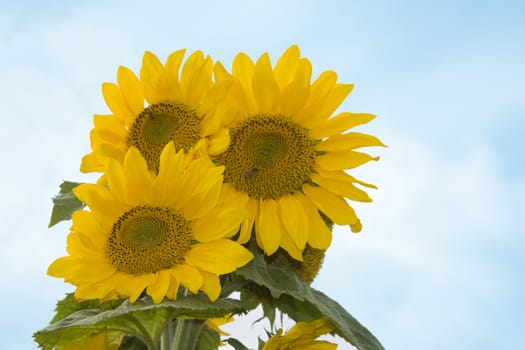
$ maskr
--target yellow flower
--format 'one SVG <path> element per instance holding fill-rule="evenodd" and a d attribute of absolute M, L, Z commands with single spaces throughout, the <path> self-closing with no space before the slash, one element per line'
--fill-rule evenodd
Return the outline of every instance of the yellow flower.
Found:
<path fill-rule="evenodd" d="M 332 328 L 330 327 L 326 318 L 323 318 L 310 323 L 302 322 L 298 322 L 288 331 L 286 335 L 283 335 L 283 330 L 281 329 L 267 341 L 262 350 L 332 350 L 337 348 L 337 345 L 326 341 L 321 341 L 315 340 L 321 335 L 331 332 Z"/>
<path fill-rule="evenodd" d="M 109 187 L 99 184 L 84 184 L 75 188 L 74 193 L 81 201 L 89 206 L 90 211 L 79 210 L 73 214 L 71 232 L 68 237 L 67 251 L 70 255 L 56 259 L 47 270 L 49 275 L 62 278 L 77 287 L 75 295 L 78 299 L 97 299 L 106 300 L 118 297 L 127 297 L 133 303 L 145 290 L 157 304 L 165 298 L 176 299 L 180 284 L 195 294 L 201 289 L 212 301 L 218 298 L 221 288 L 218 275 L 229 273 L 249 262 L 253 256 L 248 250 L 228 238 L 237 232 L 244 215 L 243 207 L 235 207 L 222 191 L 223 168 L 214 166 L 209 157 L 200 157 L 196 161 L 182 151 L 177 152 L 171 141 L 161 154 L 158 176 L 148 170 L 147 164 L 136 148 L 130 147 L 122 164 L 112 159 L 108 164 L 106 175 Z"/>
<path fill-rule="evenodd" d="M 344 112 L 331 116 L 352 90 L 353 85 L 337 83 L 336 72 L 326 71 L 310 84 L 312 68 L 308 59 L 301 58 L 298 46 L 291 46 L 280 58 L 273 69 L 267 52 L 254 63 L 248 56 L 242 53 L 236 56 L 233 62 L 231 76 L 219 62 L 215 67 L 216 81 L 234 81 L 227 98 L 237 109 L 235 121 L 229 125 L 231 141 L 228 149 L 217 157 L 217 163 L 225 166 L 226 190 L 242 193 L 247 198 L 248 215 L 242 225 L 239 241 L 243 243 L 248 240 L 254 226 L 258 245 L 270 256 L 281 246 L 295 259 L 302 260 L 301 254 L 307 242 L 313 248 L 327 250 L 331 241 L 331 233 L 321 217 L 320 211 L 337 225 L 349 225 L 353 232 L 361 231 L 361 223 L 353 210 L 344 199 L 367 202 L 372 200 L 358 185 L 376 188 L 347 174 L 345 170 L 354 168 L 377 158 L 355 150 L 362 147 L 385 145 L 374 136 L 356 132 L 346 132 L 351 128 L 368 122 L 374 118 L 373 114 Z"/>
<path fill-rule="evenodd" d="M 103 172 L 108 159 L 112 158 L 122 162 L 129 146 L 138 148 L 152 170 L 157 170 L 160 154 L 167 143 L 173 141 L 177 150 L 189 151 L 192 147 L 198 148 L 201 153 L 217 154 L 225 150 L 229 142 L 228 130 L 222 127 L 220 102 L 229 88 L 229 83 L 214 84 L 212 80 L 213 64 L 209 56 L 204 59 L 202 51 L 195 51 L 183 65 L 179 79 L 179 70 L 186 50 L 172 52 L 164 66 L 152 52 L 144 52 L 140 74 L 140 81 L 130 69 L 120 66 L 117 75 L 118 84 L 106 83 L 102 85 L 103 95 L 112 115 L 94 115 L 94 128 L 91 133 L 91 152 L 82 159 L 81 172 Z"/>
<path fill-rule="evenodd" d="M 107 332 L 103 331 L 95 335 L 90 336 L 86 342 L 81 344 L 78 344 L 71 342 L 66 343 L 64 350 L 117 350 L 120 344 L 117 342 L 108 343 Z"/>

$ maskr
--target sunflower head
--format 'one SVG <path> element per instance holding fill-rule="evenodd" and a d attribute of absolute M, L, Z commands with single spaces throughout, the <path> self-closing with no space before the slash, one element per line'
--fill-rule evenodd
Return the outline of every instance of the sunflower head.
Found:
<path fill-rule="evenodd" d="M 361 231 L 361 223 L 347 200 L 368 202 L 372 200 L 360 186 L 375 187 L 350 176 L 347 171 L 378 158 L 355 150 L 364 147 L 385 145 L 374 136 L 348 130 L 354 127 L 366 123 L 374 118 L 372 114 L 343 112 L 333 115 L 353 88 L 353 84 L 338 84 L 336 72 L 324 71 L 315 81 L 311 82 L 312 67 L 309 60 L 301 57 L 298 46 L 290 46 L 273 67 L 268 54 L 263 54 L 255 63 L 244 53 L 235 56 L 230 74 L 220 62 L 215 65 L 216 82 L 231 82 L 231 87 L 225 101 L 236 107 L 234 116 L 229 123 L 231 141 L 226 151 L 216 157 L 216 163 L 225 166 L 224 179 L 230 185 L 228 189 L 247 197 L 248 214 L 242 225 L 240 242 L 248 241 L 254 227 L 257 243 L 270 256 L 280 247 L 284 249 L 296 260 L 302 260 L 302 253 L 307 244 L 315 249 L 326 250 L 331 243 L 331 232 L 324 223 L 321 212 L 336 224 L 349 226 L 353 232 Z"/>
<path fill-rule="evenodd" d="M 72 230 L 68 237 L 68 256 L 57 259 L 48 269 L 49 275 L 62 278 L 78 287 L 74 295 L 80 299 L 98 299 L 105 300 L 120 297 L 128 297 L 132 303 L 145 291 L 157 304 L 165 297 L 175 300 L 180 285 L 193 292 L 204 291 L 213 301 L 219 296 L 221 287 L 217 275 L 229 273 L 248 262 L 253 256 L 249 251 L 229 238 L 237 232 L 244 215 L 243 203 L 231 201 L 222 188 L 223 168 L 215 166 L 207 156 L 196 159 L 182 151 L 176 152 L 174 144 L 170 142 L 161 153 L 158 174 L 149 170 L 147 162 L 135 147 L 130 147 L 122 164 L 113 160 L 109 161 L 106 172 L 107 186 L 100 184 L 86 184 L 78 186 L 74 191 L 76 196 L 89 207 L 89 211 L 74 212 Z"/>
<path fill-rule="evenodd" d="M 182 64 L 185 50 L 180 50 L 171 54 L 163 65 L 152 52 L 146 52 L 143 57 L 140 73 L 140 80 L 129 68 L 119 67 L 117 75 L 117 83 L 103 83 L 102 90 L 105 101 L 111 111 L 110 115 L 94 115 L 94 128 L 91 133 L 91 152 L 83 158 L 80 169 L 84 172 L 102 172 L 110 158 L 122 162 L 127 151 L 131 147 L 137 148 L 145 159 L 150 170 L 158 171 L 160 155 L 166 144 L 173 142 L 176 150 L 195 151 L 196 153 L 217 154 L 225 150 L 229 141 L 228 131 L 223 125 L 224 108 L 221 103 L 231 83 L 224 80 L 219 84 L 215 84 L 212 79 L 213 64 L 210 57 L 204 57 L 201 51 L 196 51 Z"/>

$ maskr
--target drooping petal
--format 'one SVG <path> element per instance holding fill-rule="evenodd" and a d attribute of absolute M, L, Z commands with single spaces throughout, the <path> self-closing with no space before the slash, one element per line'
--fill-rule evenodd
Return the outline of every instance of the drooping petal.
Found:
<path fill-rule="evenodd" d="M 185 257 L 187 263 L 197 267 L 203 271 L 206 271 L 217 274 L 224 274 L 232 272 L 248 263 L 254 256 L 244 247 L 237 243 L 227 239 L 220 239 L 214 241 L 199 243 L 195 244 Z"/>
<path fill-rule="evenodd" d="M 365 191 L 362 190 L 353 185 L 351 176 L 347 179 L 343 180 L 329 176 L 328 173 L 322 172 L 324 173 L 320 173 L 312 175 L 312 181 L 313 181 L 320 186 L 337 195 L 345 197 L 355 201 L 366 202 L 371 202 L 372 200 Z"/>
<path fill-rule="evenodd" d="M 183 286 L 192 292 L 196 294 L 201 287 L 203 283 L 203 278 L 199 270 L 193 266 L 186 264 L 181 264 L 173 267 L 170 272 Z"/>
<path fill-rule="evenodd" d="M 161 270 L 156 273 L 156 280 L 149 285 L 146 290 L 147 294 L 151 296 L 153 300 L 153 302 L 157 304 L 161 302 L 165 297 L 167 292 L 170 285 L 170 279 L 171 277 L 169 272 L 165 270 Z"/>
<path fill-rule="evenodd" d="M 306 245 L 308 234 L 308 230 L 307 225 L 308 219 L 305 214 L 304 210 L 294 195 L 286 195 L 281 197 L 278 201 L 279 214 L 283 225 L 296 246 L 302 251 Z"/>
<path fill-rule="evenodd" d="M 305 211 L 306 215 L 309 219 L 308 234 L 308 242 L 310 246 L 317 249 L 326 250 L 330 246 L 332 238 L 332 233 L 330 229 L 321 217 L 319 213 L 318 209 L 310 199 L 303 195 L 304 196 L 297 196 L 300 202 Z"/>
<path fill-rule="evenodd" d="M 262 245 L 260 245 L 261 247 L 267 255 L 271 255 L 278 249 L 282 234 L 282 229 L 278 214 L 278 208 L 275 200 L 268 199 L 259 201 L 259 209 L 258 216 L 255 221 L 255 229 L 257 238 Z"/>
<path fill-rule="evenodd" d="M 298 261 L 303 261 L 302 253 L 304 249 L 299 249 L 289 234 L 283 234 L 281 237 L 280 246 L 294 259 Z"/>
<path fill-rule="evenodd" d="M 217 300 L 220 295 L 221 291 L 221 285 L 218 276 L 215 274 L 209 273 L 204 271 L 200 271 L 203 278 L 203 283 L 201 289 L 204 293 L 208 295 L 209 299 L 213 302 L 213 301 Z"/>
<path fill-rule="evenodd" d="M 306 196 L 312 200 L 319 209 L 325 214 L 335 223 L 339 225 L 351 225 L 356 223 L 358 219 L 354 211 L 344 199 L 320 187 L 316 187 L 305 184 L 302 189 Z"/>
<path fill-rule="evenodd" d="M 207 242 L 230 236 L 237 232 L 241 223 L 244 218 L 244 210 L 240 207 L 232 207 L 228 206 L 226 207 L 216 207 L 207 214 L 205 218 L 194 220 L 192 222 L 192 230 L 194 239 L 200 242 Z"/>

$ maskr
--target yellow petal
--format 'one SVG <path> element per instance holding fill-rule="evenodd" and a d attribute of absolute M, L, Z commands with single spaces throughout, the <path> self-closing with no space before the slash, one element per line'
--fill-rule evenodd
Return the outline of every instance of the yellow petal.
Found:
<path fill-rule="evenodd" d="M 110 130 L 115 133 L 122 137 L 126 137 L 127 133 L 125 125 L 122 121 L 112 115 L 94 115 L 93 119 L 94 127 L 97 129 L 101 129 Z"/>
<path fill-rule="evenodd" d="M 321 151 L 342 151 L 354 149 L 362 147 L 379 146 L 385 146 L 379 139 L 371 135 L 355 132 L 348 132 L 350 133 L 335 135 L 320 143 L 315 146 L 315 149 Z"/>
<path fill-rule="evenodd" d="M 75 232 L 86 234 L 88 236 L 92 236 L 96 238 L 99 238 L 101 234 L 101 230 L 100 226 L 91 212 L 83 210 L 77 210 L 72 215 L 72 225 L 71 230 Z"/>
<path fill-rule="evenodd" d="M 180 80 L 181 90 L 184 102 L 190 106 L 195 106 L 199 105 L 202 99 L 212 82 L 212 78 L 213 64 L 210 57 L 203 58 L 203 55 L 201 51 L 195 51 L 187 60 L 183 67 Z"/>
<path fill-rule="evenodd" d="M 47 275 L 54 277 L 67 279 L 71 276 L 75 275 L 78 268 L 76 263 L 74 259 L 70 256 L 66 256 L 57 259 L 49 266 L 47 271 Z"/>
<path fill-rule="evenodd" d="M 147 294 L 151 296 L 155 304 L 162 302 L 168 290 L 170 283 L 170 279 L 171 277 L 169 272 L 165 270 L 161 270 L 156 273 L 156 280 L 149 285 L 146 290 Z"/>
<path fill-rule="evenodd" d="M 257 200 L 249 199 L 246 204 L 246 215 L 241 225 L 238 241 L 239 243 L 243 244 L 249 241 L 251 237 L 253 228 L 257 214 L 258 204 Z"/>
<path fill-rule="evenodd" d="M 278 214 L 278 208 L 275 200 L 267 199 L 269 200 L 261 200 L 259 203 L 260 206 L 258 216 L 255 222 L 255 230 L 256 236 L 261 247 L 267 255 L 271 255 L 278 249 L 280 240 L 281 242 L 282 229 Z"/>
<path fill-rule="evenodd" d="M 143 111 L 144 107 L 144 97 L 140 83 L 138 79 L 134 73 L 129 69 L 125 67 L 120 66 L 117 73 L 117 80 L 125 102 L 129 110 L 132 115 L 137 116 Z"/>
<path fill-rule="evenodd" d="M 232 272 L 248 263 L 254 256 L 244 247 L 237 243 L 227 239 L 220 239 L 218 240 L 195 244 L 190 251 L 186 254 L 185 258 L 188 264 L 198 267 L 200 270 L 218 274 L 224 274 Z"/>
<path fill-rule="evenodd" d="M 371 202 L 372 200 L 365 191 L 362 190 L 353 185 L 352 180 L 353 178 L 349 176 L 345 181 L 340 181 L 342 180 L 336 178 L 330 177 L 329 173 L 324 172 L 320 174 L 314 174 L 311 178 L 315 183 L 333 193 L 337 195 L 345 197 L 355 201 L 366 202 Z"/>
<path fill-rule="evenodd" d="M 225 129 L 222 129 L 216 134 L 212 137 L 209 144 L 208 153 L 211 155 L 217 155 L 225 151 L 228 147 L 230 143 L 230 137 L 228 129 L 223 128 Z"/>
<path fill-rule="evenodd" d="M 126 295 L 131 303 L 134 303 L 146 288 L 155 278 L 155 274 L 151 273 L 146 274 L 138 275 L 132 275 L 133 277 L 129 279 L 128 286 L 128 292 Z"/>
<path fill-rule="evenodd" d="M 244 210 L 239 207 L 216 207 L 208 213 L 205 217 L 198 219 L 192 221 L 192 230 L 194 239 L 200 242 L 206 242 L 232 236 L 237 232 L 241 223 L 244 218 Z"/>
<path fill-rule="evenodd" d="M 170 98 L 175 101 L 181 100 L 181 89 L 179 83 L 179 74 L 180 66 L 184 57 L 186 51 L 185 49 L 181 49 L 170 54 L 166 62 L 165 68 L 167 79 L 168 85 L 170 89 Z"/>
<path fill-rule="evenodd" d="M 179 280 L 174 277 L 173 274 L 170 274 L 170 280 L 169 287 L 166 293 L 166 297 L 170 299 L 175 300 L 177 299 L 178 289 L 179 291 L 180 284 Z"/>
<path fill-rule="evenodd" d="M 81 184 L 73 189 L 73 192 L 79 200 L 89 206 L 89 208 L 100 224 L 105 224 L 109 222 L 113 223 L 119 216 L 122 212 L 122 206 L 115 202 L 109 192 L 104 186 L 96 184 Z"/>
<path fill-rule="evenodd" d="M 245 96 L 249 114 L 253 114 L 256 110 L 256 107 L 254 98 L 252 94 L 252 80 L 254 69 L 254 65 L 250 57 L 243 53 L 240 53 L 234 58 L 232 66 L 232 73 L 234 77 L 238 79 L 244 90 L 244 91 L 248 92 Z M 236 98 L 237 101 L 239 98 Z"/>
<path fill-rule="evenodd" d="M 310 92 L 310 98 L 307 105 L 296 114 L 294 118 L 295 120 L 299 121 L 312 123 L 312 117 L 315 117 L 315 114 L 319 112 L 323 105 L 326 99 L 334 87 L 337 80 L 337 76 L 335 72 L 331 71 L 324 71 L 314 82 L 311 87 Z"/>
<path fill-rule="evenodd" d="M 280 90 L 275 80 L 270 61 L 269 55 L 265 52 L 258 60 L 255 65 L 252 84 L 253 94 L 257 103 L 258 110 L 262 112 L 273 112 L 279 102 Z"/>
<path fill-rule="evenodd" d="M 112 83 L 104 83 L 102 86 L 102 90 L 105 102 L 110 109 L 116 117 L 120 119 L 123 123 L 128 124 L 133 123 L 135 116 L 129 110 L 118 86 Z"/>
<path fill-rule="evenodd" d="M 147 101 L 151 104 L 159 102 L 168 98 L 169 96 L 163 87 L 163 82 L 164 68 L 156 55 L 146 50 L 143 57 L 140 73 L 140 78 L 144 88 L 144 94 Z"/>
<path fill-rule="evenodd" d="M 305 214 L 304 209 L 300 204 L 300 203 L 294 195 L 284 195 L 278 201 L 279 214 L 284 227 L 298 249 L 302 251 L 305 247 L 308 235 L 308 229 L 307 225 L 308 219 Z"/>
<path fill-rule="evenodd" d="M 180 184 L 182 180 L 181 178 L 184 170 L 185 156 L 183 149 L 177 153 L 173 142 L 171 140 L 164 148 L 160 157 L 158 176 L 155 178 L 153 187 L 155 204 L 160 205 L 166 205 L 171 206 L 179 200 Z"/>
<path fill-rule="evenodd" d="M 105 156 L 98 155 L 98 154 L 91 153 L 84 156 L 81 161 L 80 171 L 84 173 L 95 172 L 104 172 L 108 158 Z"/>
<path fill-rule="evenodd" d="M 217 205 L 221 192 L 223 176 L 222 175 L 224 167 L 219 167 L 211 166 L 210 160 L 203 157 L 193 162 L 180 185 L 183 187 L 180 198 L 180 203 L 174 207 L 182 211 L 187 219 L 191 220 L 200 218 L 204 216 L 213 208 Z M 196 163 L 205 164 L 202 170 L 195 166 Z"/>
<path fill-rule="evenodd" d="M 322 212 L 332 220 L 335 224 L 342 225 L 351 225 L 356 223 L 358 219 L 354 211 L 344 199 L 320 187 L 314 187 L 305 183 L 302 188 L 302 189 L 306 196 L 312 200 L 319 209 Z"/>
<path fill-rule="evenodd" d="M 67 237 L 67 251 L 70 256 L 79 257 L 91 256 L 96 256 L 100 254 L 100 247 L 93 243 L 93 241 L 84 234 L 75 232 L 71 232 Z"/>
<path fill-rule="evenodd" d="M 213 302 L 213 301 L 217 300 L 220 295 L 221 291 L 221 285 L 218 277 L 216 274 L 212 274 L 204 271 L 200 271 L 203 278 L 203 283 L 201 287 L 201 290 L 208 295 L 209 299 Z"/>
<path fill-rule="evenodd" d="M 110 159 L 107 165 L 106 176 L 109 186 L 111 192 L 115 199 L 121 202 L 126 202 L 126 195 L 127 191 L 126 186 L 126 178 L 125 174 L 124 169 L 121 164 L 114 160 Z"/>
<path fill-rule="evenodd" d="M 296 73 L 300 58 L 300 51 L 298 45 L 292 45 L 284 52 L 277 62 L 274 69 L 275 79 L 279 87 L 282 89 L 291 82 L 294 77 Z"/>
<path fill-rule="evenodd" d="M 357 167 L 366 163 L 372 160 L 377 161 L 379 160 L 379 157 L 373 157 L 367 154 L 359 152 L 353 151 L 342 151 L 338 152 L 328 152 L 322 156 L 316 157 L 316 164 L 318 167 L 328 171 L 332 171 L 344 169 L 351 169 Z"/>
<path fill-rule="evenodd" d="M 338 134 L 350 129 L 358 125 L 364 124 L 370 121 L 376 117 L 372 114 L 362 113 L 358 113 L 342 112 L 331 118 L 327 120 L 322 120 L 318 122 L 311 125 L 310 137 L 316 139 L 320 139 Z"/>
<path fill-rule="evenodd" d="M 226 81 L 231 80 L 231 76 L 221 62 L 217 61 L 215 64 L 214 69 L 214 75 L 216 82 L 221 83 Z"/>
<path fill-rule="evenodd" d="M 280 245 L 292 258 L 299 261 L 303 261 L 302 253 L 304 248 L 303 249 L 299 249 L 292 239 L 290 235 L 286 233 L 281 236 L 281 240 Z"/>
<path fill-rule="evenodd" d="M 309 223 L 308 242 L 311 247 L 318 249 L 326 250 L 330 246 L 332 238 L 332 233 L 330 229 L 321 217 L 319 213 L 318 209 L 310 199 L 303 195 L 297 197 L 305 210 L 306 214 L 309 219 Z"/>
<path fill-rule="evenodd" d="M 336 84 L 330 93 L 326 97 L 322 104 L 322 108 L 315 114 L 315 120 L 324 120 L 331 116 L 340 105 L 346 98 L 354 88 L 354 84 Z"/>
<path fill-rule="evenodd" d="M 148 169 L 147 163 L 135 147 L 130 147 L 124 159 L 124 169 L 127 180 L 126 184 L 128 201 L 131 204 L 151 203 L 152 187 L 152 183 L 154 178 Z"/>
<path fill-rule="evenodd" d="M 180 265 L 175 265 L 170 271 L 173 276 L 186 288 L 195 294 L 199 291 L 203 283 L 203 278 L 199 270 L 193 266 L 190 266 L 186 264 L 182 264 Z"/>
<path fill-rule="evenodd" d="M 297 73 L 293 81 L 282 90 L 281 103 L 281 113 L 288 116 L 295 117 L 295 114 L 305 106 L 310 96 L 310 83 L 312 71 L 311 63 L 306 59 L 301 59 L 297 71 Z"/>

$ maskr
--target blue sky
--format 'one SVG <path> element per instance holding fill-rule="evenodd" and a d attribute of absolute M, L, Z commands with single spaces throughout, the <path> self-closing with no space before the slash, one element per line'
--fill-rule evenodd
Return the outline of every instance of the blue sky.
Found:
<path fill-rule="evenodd" d="M 200 49 L 228 65 L 239 50 L 254 57 L 268 51 L 274 61 L 290 44 L 299 44 L 303 54 L 312 61 L 315 76 L 325 69 L 337 70 L 340 81 L 355 83 L 355 89 L 340 110 L 374 112 L 379 118 L 359 130 L 377 135 L 390 147 L 371 151 L 382 159 L 353 173 L 379 186 L 372 204 L 355 205 L 364 225 L 363 233 L 354 236 L 344 228 L 335 229 L 334 241 L 315 286 L 341 303 L 382 341 L 387 349 L 519 349 L 524 341 L 525 241 L 521 228 L 525 190 L 525 106 L 524 2 L 518 1 L 289 1 L 225 1 L 105 2 L 26 1 L 0 4 L 0 95 L 1 111 L 0 145 L 3 170 L 0 175 L 1 201 L 0 296 L 2 343 L 6 349 L 34 349 L 30 334 L 48 324 L 56 300 L 73 288 L 44 274 L 51 260 L 64 254 L 68 223 L 46 230 L 53 195 L 62 179 L 85 181 L 94 179 L 78 172 L 80 157 L 88 152 L 92 115 L 107 111 L 100 90 L 101 82 L 114 81 L 119 64 L 138 70 L 144 50 L 154 51 L 163 59 L 176 48 Z"/>

